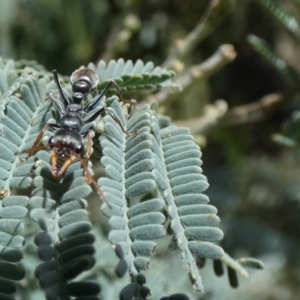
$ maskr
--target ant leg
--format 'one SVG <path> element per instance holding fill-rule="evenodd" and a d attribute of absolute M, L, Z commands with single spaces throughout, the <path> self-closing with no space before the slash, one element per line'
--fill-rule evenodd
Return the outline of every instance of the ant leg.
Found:
<path fill-rule="evenodd" d="M 53 151 L 51 151 L 50 154 L 51 169 L 51 173 L 54 178 L 58 178 L 56 177 L 57 171 L 57 154 Z"/>
<path fill-rule="evenodd" d="M 63 104 L 50 93 L 48 93 L 48 96 L 53 104 L 54 104 L 58 111 L 63 115 L 65 114 L 65 108 Z"/>
<path fill-rule="evenodd" d="M 92 147 L 92 139 L 94 136 L 94 132 L 91 130 L 89 130 L 81 134 L 84 139 L 87 135 L 88 137 L 87 144 L 85 153 L 84 157 L 85 157 L 86 164 L 88 165 L 88 161 L 89 163 Z"/>
<path fill-rule="evenodd" d="M 71 156 L 66 159 L 60 169 L 58 169 L 58 154 L 53 151 L 51 151 L 51 159 L 50 157 L 51 163 L 51 173 L 53 177 L 57 179 L 58 178 L 62 176 L 73 161 L 75 160 L 76 156 L 74 155 Z"/>
<path fill-rule="evenodd" d="M 101 101 L 103 97 L 107 92 L 109 88 L 110 88 L 113 84 L 116 89 L 119 95 L 120 101 L 124 103 L 136 104 L 136 100 L 125 100 L 122 94 L 121 90 L 119 86 L 114 80 L 110 80 L 109 82 L 99 95 L 90 103 L 84 107 L 84 111 L 87 112 L 89 112 L 99 105 L 98 104 L 101 102 Z"/>
<path fill-rule="evenodd" d="M 103 107 L 103 110 L 110 115 L 113 119 L 120 127 L 123 133 L 127 135 L 128 136 L 135 136 L 138 132 L 137 130 L 131 133 L 126 131 L 121 122 L 119 118 L 107 107 Z"/>
<path fill-rule="evenodd" d="M 87 112 L 89 112 L 95 108 L 101 101 L 103 97 L 111 86 L 112 84 L 111 80 L 97 97 L 96 95 L 96 98 L 90 103 L 84 107 L 84 111 Z"/>
<path fill-rule="evenodd" d="M 94 132 L 91 130 L 89 130 L 81 134 L 84 139 L 87 135 L 88 137 L 88 139 L 85 153 L 84 156 L 86 165 L 87 167 L 90 159 L 92 147 L 92 139 L 94 135 Z M 85 173 L 84 174 L 87 180 L 87 181 L 91 182 L 91 175 L 85 171 Z"/>
<path fill-rule="evenodd" d="M 132 105 L 132 104 L 135 105 L 137 101 L 133 99 L 129 100 L 126 100 L 123 96 L 120 86 L 113 80 L 109 81 L 113 84 L 117 91 L 119 95 L 120 101 L 124 103 L 128 103 Z"/>
<path fill-rule="evenodd" d="M 31 157 L 33 153 L 41 149 L 47 148 L 44 146 L 38 147 L 39 144 L 44 134 L 48 127 L 49 127 L 54 130 L 60 129 L 61 128 L 59 125 L 50 123 L 46 123 L 40 132 L 35 141 L 32 147 L 21 151 L 20 153 L 28 153 L 26 160 L 30 157 Z"/>
<path fill-rule="evenodd" d="M 65 106 L 65 107 L 69 105 L 70 103 L 69 99 L 66 97 L 64 93 L 58 78 L 58 75 L 56 70 L 53 70 L 52 72 L 54 76 L 54 80 L 58 88 L 59 93 L 62 100 Z"/>
<path fill-rule="evenodd" d="M 134 136 L 136 135 L 138 131 L 137 130 L 131 133 L 126 131 L 121 122 L 119 118 L 107 107 L 103 107 L 95 113 L 88 119 L 84 121 L 85 124 L 94 121 L 98 116 L 104 112 L 108 113 L 113 119 L 120 127 L 123 133 L 124 133 L 129 136 Z"/>
<path fill-rule="evenodd" d="M 85 172 L 85 176 L 88 182 L 93 184 L 93 185 L 102 199 L 108 206 L 110 209 L 111 207 L 111 206 L 106 198 L 104 194 L 91 174 L 89 173 L 87 165 L 83 160 L 80 155 L 74 152 L 74 156 L 80 161 L 83 168 Z"/>

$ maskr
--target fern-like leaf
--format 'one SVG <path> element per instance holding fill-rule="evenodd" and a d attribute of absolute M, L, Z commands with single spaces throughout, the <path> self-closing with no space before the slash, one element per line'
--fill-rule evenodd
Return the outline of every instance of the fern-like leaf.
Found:
<path fill-rule="evenodd" d="M 123 275 L 127 267 L 132 275 L 136 275 L 138 270 L 148 268 L 148 259 L 143 257 L 152 253 L 156 244 L 150 241 L 165 235 L 162 225 L 165 219 L 161 211 L 167 206 L 165 212 L 171 220 L 171 227 L 178 242 L 178 246 L 182 254 L 184 267 L 187 269 L 196 290 L 203 290 L 200 277 L 192 254 L 212 258 L 220 258 L 223 254 L 222 249 L 212 243 L 220 240 L 223 236 L 222 231 L 215 227 L 220 220 L 216 215 L 217 210 L 212 206 L 207 204 L 210 199 L 202 193 L 208 186 L 207 180 L 201 173 L 201 154 L 198 146 L 194 144 L 193 139 L 188 129 L 173 126 L 160 130 L 158 119 L 154 111 L 147 105 L 133 115 L 127 123 L 127 131 L 132 132 L 138 130 L 138 134 L 134 137 L 126 138 L 119 127 L 109 116 L 105 117 L 105 133 L 99 137 L 103 151 L 103 157 L 101 161 L 104 166 L 109 179 L 100 179 L 99 183 L 112 206 L 110 210 L 105 204 L 103 210 L 106 215 L 110 216 L 113 229 L 110 234 L 110 241 L 119 249 L 117 254 L 121 260 L 117 270 Z M 115 100 L 111 106 L 119 117 L 125 123 L 119 102 Z"/>
<path fill-rule="evenodd" d="M 89 232 L 92 228 L 86 208 L 87 204 L 83 199 L 92 191 L 85 178 L 79 162 L 72 164 L 61 181 L 53 179 L 49 167 L 50 155 L 45 151 L 38 152 L 36 156 L 25 161 L 14 154 L 31 146 L 43 125 L 51 119 L 51 103 L 45 100 L 47 90 L 51 89 L 48 76 L 38 80 L 40 73 L 31 70 L 31 77 L 24 70 L 10 87 L 8 75 L 2 72 L 2 85 L 4 89 L 1 114 L 2 124 L 2 144 L 3 150 L 0 154 L 0 162 L 1 186 L 3 193 L 10 195 L 12 189 L 24 189 L 33 185 L 35 188 L 30 198 L 18 196 L 7 196 L 2 202 L 2 206 L 0 210 L 0 225 L 1 245 L 3 249 L 3 261 L 9 258 L 9 253 L 13 253 L 17 257 L 15 248 L 17 249 L 23 246 L 24 239 L 19 234 L 23 227 L 19 219 L 26 215 L 27 209 L 23 206 L 29 204 L 30 210 L 30 217 L 40 225 L 42 232 L 38 233 L 35 238 L 38 254 L 43 263 L 38 266 L 35 273 L 45 291 L 47 298 L 52 299 L 65 298 L 70 296 L 93 296 L 95 300 L 100 290 L 99 284 L 88 282 L 68 282 L 82 272 L 91 269 L 95 262 L 93 255 L 95 251 L 93 244 L 95 237 Z M 2 269 L 17 278 L 7 278 L 13 280 L 20 280 L 21 271 L 11 269 L 14 265 L 9 262 L 2 262 Z M 21 98 L 14 96 L 17 92 Z M 46 131 L 45 138 L 50 135 Z M 10 293 L 15 292 L 10 287 Z M 20 266 L 15 266 L 21 270 Z M 4 275 L 0 275 L 6 280 Z"/>
<path fill-rule="evenodd" d="M 287 31 L 289 33 L 295 38 L 299 41 L 300 39 L 300 27 L 296 18 L 289 12 L 271 0 L 257 0 L 258 3 L 270 13 L 277 22 L 283 26 Z"/>
<path fill-rule="evenodd" d="M 209 201 L 208 197 L 202 193 L 207 189 L 208 185 L 206 177 L 202 175 L 202 171 L 200 167 L 202 165 L 200 148 L 194 144 L 193 139 L 188 129 L 171 126 L 161 131 L 163 153 L 165 168 L 170 184 L 164 192 L 169 214 L 172 220 L 171 225 L 177 241 L 178 247 L 182 254 L 184 267 L 188 270 L 195 289 L 199 291 L 203 289 L 200 277 L 196 268 L 192 253 L 196 255 L 208 258 L 220 258 L 223 254 L 223 250 L 211 242 L 216 242 L 222 239 L 223 235 L 222 231 L 214 226 L 218 225 L 219 219 L 216 215 L 217 211 L 215 207 L 207 204 Z"/>
<path fill-rule="evenodd" d="M 269 45 L 262 39 L 254 35 L 249 35 L 248 37 L 248 41 L 250 45 L 272 65 L 279 73 L 283 75 L 283 76 L 288 82 L 292 84 L 296 84 L 299 83 L 300 77 L 299 73 L 298 72 L 294 67 L 290 66 L 283 60 L 276 56 Z"/>
<path fill-rule="evenodd" d="M 95 300 L 100 290 L 98 283 L 88 282 L 75 282 L 69 283 L 69 281 L 75 279 L 79 274 L 92 268 L 95 262 L 94 255 L 95 250 L 93 244 L 95 237 L 90 232 L 92 228 L 87 210 L 87 202 L 82 199 L 87 197 L 91 191 L 91 188 L 86 181 L 81 168 L 80 162 L 74 163 L 67 171 L 65 176 L 60 180 L 56 180 L 52 177 L 49 164 L 50 158 L 49 152 L 41 151 L 37 154 L 38 160 L 36 166 L 34 184 L 35 188 L 29 202 L 31 209 L 30 217 L 38 223 L 43 231 L 36 236 L 35 241 L 38 248 L 38 254 L 43 263 L 39 265 L 36 271 L 36 275 L 45 291 L 47 298 L 56 299 L 71 296 L 81 297 L 86 296 L 93 296 Z"/>
<path fill-rule="evenodd" d="M 188 272 L 196 290 L 203 290 L 201 280 L 193 255 L 219 259 L 223 254 L 222 249 L 213 243 L 222 239 L 222 233 L 216 226 L 219 220 L 216 214 L 216 208 L 207 204 L 209 200 L 203 193 L 208 186 L 207 180 L 202 174 L 199 147 L 195 145 L 188 129 L 168 125 L 169 120 L 163 122 L 167 127 L 161 131 L 159 120 L 154 111 L 147 105 L 126 120 L 118 98 L 112 97 L 105 102 L 121 121 L 129 132 L 139 131 L 137 135 L 128 137 L 122 131 L 119 125 L 108 115 L 104 118 L 104 133 L 99 137 L 103 152 L 102 162 L 108 177 L 99 179 L 98 182 L 111 206 L 102 205 L 103 213 L 110 217 L 111 231 L 108 238 L 115 246 L 115 251 L 120 260 L 116 270 L 120 277 L 128 271 L 136 279 L 141 270 L 146 270 L 156 247 L 154 240 L 166 235 L 167 218 L 182 254 L 184 267 Z M 1 203 L 0 212 L 0 244 L 3 253 L 0 277 L 8 281 L 19 280 L 25 273 L 16 264 L 21 258 L 20 251 L 25 239 L 21 236 L 22 224 L 20 219 L 28 213 L 25 206 L 29 206 L 31 219 L 39 224 L 41 231 L 36 234 L 35 239 L 38 254 L 42 262 L 37 268 L 35 274 L 49 299 L 76 297 L 97 299 L 100 288 L 97 283 L 76 281 L 77 276 L 83 272 L 92 268 L 95 262 L 93 245 L 95 237 L 90 232 L 92 228 L 87 210 L 87 203 L 84 199 L 91 191 L 79 162 L 72 163 L 62 178 L 55 180 L 50 171 L 50 157 L 48 151 L 42 151 L 25 161 L 15 153 L 31 147 L 38 134 L 45 123 L 59 121 L 59 116 L 51 114 L 55 111 L 49 101 L 45 101 L 47 91 L 53 90 L 54 85 L 50 75 L 33 63 L 32 67 L 23 70 L 16 68 L 12 61 L 0 60 L 1 121 L 0 166 L 0 189 L 2 196 L 6 196 Z M 124 84 L 121 89 L 156 88 L 173 74 L 159 68 L 154 69 L 152 64 L 130 63 L 119 60 L 105 67 L 100 62 L 98 69 L 101 80 L 122 78 Z M 30 197 L 10 195 L 12 190 L 20 190 L 19 193 L 32 186 L 34 187 Z M 7 285 L 0 293 L 9 294 L 15 290 L 15 285 Z M 11 272 L 13 267 L 14 273 L 21 276 L 13 278 L 3 276 Z M 48 140 L 50 132 L 45 132 L 44 141 Z"/>
<path fill-rule="evenodd" d="M 110 233 L 109 238 L 112 243 L 116 245 L 116 254 L 120 258 L 120 262 L 116 270 L 117 274 L 122 277 L 128 268 L 131 275 L 136 276 L 140 271 L 148 268 L 149 260 L 146 256 L 153 254 L 156 244 L 150 240 L 164 236 L 165 232 L 162 224 L 165 220 L 164 215 L 160 212 L 163 208 L 164 204 L 162 200 L 154 197 L 152 200 L 140 203 L 130 208 L 131 203 L 127 200 L 137 197 L 139 202 L 143 195 L 154 192 L 156 188 L 155 179 L 150 169 L 152 164 L 148 157 L 152 155 L 151 146 L 140 146 L 138 142 L 144 137 L 146 141 L 151 139 L 149 124 L 149 120 L 145 127 L 138 126 L 139 134 L 135 137 L 126 138 L 119 126 L 108 116 L 104 117 L 105 125 L 105 134 L 100 135 L 100 141 L 103 151 L 103 156 L 101 161 L 104 166 L 108 178 L 103 178 L 99 179 L 99 184 L 104 192 L 112 208 L 103 205 L 103 213 L 110 217 L 110 223 L 113 229 Z M 125 122 L 118 100 L 115 100 L 110 107 L 123 123 Z M 137 122 L 136 118 L 132 118 L 130 122 Z M 125 151 L 131 147 L 133 151 Z M 129 131 L 133 131 L 137 129 L 137 127 Z"/>
<path fill-rule="evenodd" d="M 28 203 L 28 197 L 22 196 L 7 196 L 2 201 L 0 208 L 0 298 L 3 299 L 8 295 L 14 294 L 18 288 L 14 281 L 19 281 L 25 277 L 25 271 L 19 264 L 23 257 L 22 248 L 24 243 L 24 239 L 21 235 L 24 226 L 21 219 L 26 216 L 27 212 L 26 206 Z"/>
<path fill-rule="evenodd" d="M 0 112 L 2 123 L 2 136 L 0 137 L 2 150 L 0 153 L 0 160 L 1 178 L 0 185 L 9 195 L 11 189 L 21 189 L 28 188 L 31 184 L 32 180 L 30 174 L 34 166 L 34 161 L 32 158 L 24 162 L 20 158 L 14 154 L 23 149 L 31 146 L 41 127 L 41 123 L 50 118 L 49 103 L 46 102 L 40 103 L 41 99 L 45 98 L 45 90 L 42 78 L 39 83 L 35 78 L 27 79 L 20 78 L 17 91 L 21 96 L 21 100 L 12 94 L 7 100 L 7 104 L 2 112 Z"/>
<path fill-rule="evenodd" d="M 0 203 L 0 256 L 1 272 L 0 297 L 4 299 L 8 295 L 13 294 L 16 290 L 16 285 L 13 281 L 20 281 L 25 275 L 25 271 L 18 264 L 23 256 L 21 249 L 24 243 L 24 239 L 21 234 L 24 226 L 22 220 L 27 214 L 28 197 L 24 196 L 11 196 L 11 189 L 21 189 L 30 187 L 32 180 L 28 175 L 32 169 L 34 163 L 32 158 L 23 164 L 15 154 L 30 138 L 30 134 L 36 130 L 35 126 L 31 125 L 33 118 L 37 117 L 37 104 L 44 95 L 43 80 L 37 81 L 35 74 L 27 78 L 18 75 L 13 61 L 0 59 L 0 64 L 1 68 L 0 75 L 0 87 L 1 95 L 0 100 L 1 134 L 0 139 L 1 143 L 0 150 L 0 179 L 1 197 L 6 196 Z M 20 95 L 19 99 L 15 94 Z"/>
<path fill-rule="evenodd" d="M 117 61 L 111 60 L 107 65 L 104 61 L 100 61 L 97 66 L 89 63 L 88 67 L 95 70 L 100 80 L 100 83 L 97 90 L 101 91 L 105 87 L 110 80 L 116 81 L 120 87 L 122 91 L 138 90 L 151 89 L 157 89 L 162 87 L 173 88 L 178 88 L 178 85 L 174 84 L 170 80 L 175 74 L 175 72 L 164 69 L 160 67 L 154 67 L 154 65 L 151 61 L 145 64 L 139 59 L 135 64 L 131 60 L 125 61 L 122 59 L 118 59 Z"/>

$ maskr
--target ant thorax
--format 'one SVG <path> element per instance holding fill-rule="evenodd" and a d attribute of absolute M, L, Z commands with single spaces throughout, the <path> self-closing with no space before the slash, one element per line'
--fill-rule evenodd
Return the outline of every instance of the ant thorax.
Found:
<path fill-rule="evenodd" d="M 78 104 L 72 103 L 74 104 L 69 104 L 66 109 L 66 114 L 76 114 L 76 115 L 82 111 L 82 108 L 80 104 Z"/>
<path fill-rule="evenodd" d="M 67 107 L 65 115 L 61 118 L 61 122 L 60 123 L 61 127 L 68 129 L 79 131 L 83 125 L 83 119 L 84 113 L 82 109 L 81 105 L 75 104 L 71 104 Z"/>

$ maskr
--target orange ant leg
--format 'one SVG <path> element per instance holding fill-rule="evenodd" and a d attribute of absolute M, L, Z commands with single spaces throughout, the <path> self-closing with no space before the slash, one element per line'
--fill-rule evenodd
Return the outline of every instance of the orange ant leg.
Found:
<path fill-rule="evenodd" d="M 90 183 L 92 183 L 95 188 L 102 199 L 108 206 L 110 209 L 111 207 L 111 206 L 103 193 L 95 180 L 91 174 L 89 173 L 87 165 L 84 161 L 80 156 L 80 155 L 74 152 L 74 156 L 80 161 L 83 168 L 85 172 L 85 176 Z"/>
<path fill-rule="evenodd" d="M 30 157 L 31 157 L 33 153 L 38 151 L 41 150 L 46 149 L 47 146 L 38 146 L 46 130 L 50 127 L 55 130 L 60 129 L 60 126 L 59 126 L 55 124 L 50 123 L 46 123 L 38 135 L 32 147 L 21 151 L 16 154 L 24 153 L 28 153 L 28 156 L 24 159 L 26 160 Z"/>
<path fill-rule="evenodd" d="M 47 145 L 41 145 L 43 146 L 38 146 L 32 147 L 28 149 L 23 150 L 19 152 L 16 152 L 15 155 L 18 155 L 24 153 L 31 154 L 24 160 L 26 160 L 35 152 L 40 151 L 38 150 L 43 150 L 47 148 Z"/>
<path fill-rule="evenodd" d="M 109 84 L 114 85 L 114 87 L 115 87 L 117 91 L 121 102 L 126 103 L 133 104 L 134 106 L 137 102 L 137 101 L 133 99 L 129 100 L 126 100 L 123 95 L 120 87 L 114 80 L 110 80 Z"/>
<path fill-rule="evenodd" d="M 84 154 L 86 164 L 88 165 L 88 163 L 90 159 L 92 147 L 92 139 L 94 136 L 94 134 L 92 130 L 88 130 L 87 133 L 88 138 L 87 143 L 85 154 L 85 156 Z M 85 137 L 85 134 L 84 135 Z"/>
<path fill-rule="evenodd" d="M 135 136 L 138 132 L 137 130 L 131 133 L 126 131 L 118 117 L 107 107 L 103 107 L 104 111 L 108 113 L 113 119 L 120 127 L 123 133 L 129 136 Z"/>

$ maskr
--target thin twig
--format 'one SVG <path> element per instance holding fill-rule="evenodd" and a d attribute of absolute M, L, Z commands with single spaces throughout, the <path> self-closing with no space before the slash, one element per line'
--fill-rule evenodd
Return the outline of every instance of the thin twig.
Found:
<path fill-rule="evenodd" d="M 217 25 L 232 11 L 233 5 L 233 0 L 211 0 L 210 4 L 202 17 L 199 23 L 183 40 L 177 43 L 174 50 L 171 54 L 165 61 L 161 67 L 168 68 L 172 68 L 175 62 L 179 60 L 186 55 L 192 52 L 198 44 L 214 31 Z"/>
<path fill-rule="evenodd" d="M 252 103 L 233 108 L 230 110 L 223 116 L 218 120 L 219 125 L 234 126 L 239 125 L 259 122 L 264 120 L 278 109 L 282 105 L 283 101 L 283 95 L 278 93 L 273 93 L 263 97 L 257 101 Z"/>
<path fill-rule="evenodd" d="M 185 72 L 180 76 L 176 82 L 181 84 L 184 89 L 194 81 L 199 79 L 200 80 L 204 80 L 210 77 L 236 58 L 236 53 L 233 46 L 228 44 L 223 44 L 218 49 L 212 56 L 202 63 L 191 67 Z"/>
<path fill-rule="evenodd" d="M 259 122 L 264 120 L 278 109 L 282 105 L 284 96 L 278 93 L 274 93 L 265 96 L 257 101 L 252 103 L 233 108 L 229 110 L 225 113 L 225 105 L 216 105 L 216 111 L 214 114 L 208 113 L 198 118 L 188 119 L 190 120 L 175 121 L 174 123 L 179 126 L 188 126 L 193 134 L 200 133 L 206 133 L 210 130 L 217 126 L 234 126 L 246 124 Z"/>
<path fill-rule="evenodd" d="M 235 59 L 236 53 L 233 46 L 228 44 L 225 44 L 220 46 L 218 50 L 214 54 L 201 64 L 192 66 L 187 70 L 177 77 L 174 81 L 178 84 L 184 89 L 195 81 L 198 80 L 203 80 L 208 78 L 214 74 L 229 63 Z M 143 101 L 138 104 L 138 107 L 142 106 L 145 104 L 154 102 L 161 103 L 168 99 L 170 92 L 163 90 L 153 95 L 150 95 Z"/>
<path fill-rule="evenodd" d="M 187 119 L 188 120 L 174 121 L 173 123 L 178 126 L 183 127 L 188 127 L 192 130 L 191 131 L 193 134 L 198 133 L 204 133 L 218 124 L 218 120 L 224 115 L 226 114 L 228 107 L 227 102 L 223 100 L 217 100 L 214 104 L 209 106 L 209 110 L 207 108 L 205 114 L 200 117 Z"/>

